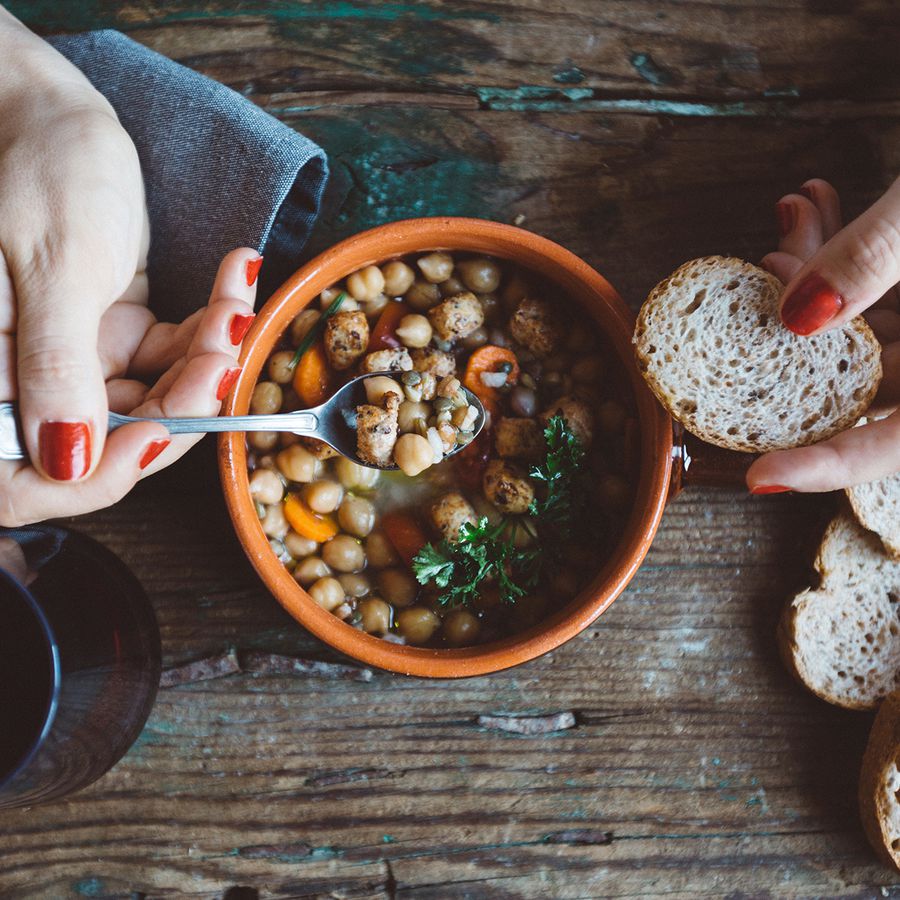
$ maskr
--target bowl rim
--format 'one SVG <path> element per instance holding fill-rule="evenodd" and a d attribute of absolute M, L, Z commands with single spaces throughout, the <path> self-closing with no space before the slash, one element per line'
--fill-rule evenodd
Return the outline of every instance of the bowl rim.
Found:
<path fill-rule="evenodd" d="M 630 349 L 635 316 L 607 280 L 579 257 L 551 240 L 518 227 L 488 220 L 463 217 L 428 217 L 387 223 L 346 238 L 310 260 L 292 274 L 262 307 L 244 341 L 239 360 L 242 369 L 223 407 L 222 415 L 245 414 L 256 381 L 272 345 L 294 316 L 325 288 L 359 268 L 417 252 L 440 249 L 484 253 L 525 266 L 557 283 L 569 294 L 595 297 L 599 303 L 579 302 L 625 365 L 639 414 L 641 466 L 635 502 L 617 549 L 578 596 L 534 627 L 495 642 L 458 649 L 435 649 L 396 644 L 361 632 L 317 606 L 272 553 L 250 499 L 244 438 L 240 433 L 221 433 L 218 443 L 219 470 L 229 514 L 244 551 L 269 591 L 288 613 L 319 639 L 359 662 L 396 673 L 437 678 L 469 677 L 500 671 L 549 653 L 591 625 L 626 587 L 648 552 L 665 507 L 671 472 L 672 434 L 671 421 L 642 379 Z"/>

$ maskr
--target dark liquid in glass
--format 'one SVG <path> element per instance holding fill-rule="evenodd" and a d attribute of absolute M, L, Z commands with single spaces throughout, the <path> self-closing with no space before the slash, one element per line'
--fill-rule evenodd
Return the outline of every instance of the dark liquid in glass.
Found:
<path fill-rule="evenodd" d="M 41 611 L 37 614 L 25 599 L 0 594 L 0 789 L 0 806 L 29 804 L 58 797 L 91 783 L 117 762 L 135 740 L 149 714 L 157 690 L 160 668 L 159 633 L 151 607 L 138 581 L 114 554 L 80 534 L 55 530 L 56 539 L 49 552 L 44 548 L 34 580 L 27 587 Z M 59 686 L 54 704 L 54 678 L 58 678 Z M 58 663 L 53 660 L 53 647 L 58 653 Z"/>

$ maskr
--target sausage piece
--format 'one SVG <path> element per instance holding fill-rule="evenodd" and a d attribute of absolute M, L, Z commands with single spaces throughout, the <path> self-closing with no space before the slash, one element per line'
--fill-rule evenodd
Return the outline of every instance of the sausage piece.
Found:
<path fill-rule="evenodd" d="M 408 350 L 403 347 L 401 348 L 379 350 L 366 355 L 361 364 L 361 372 L 368 373 L 383 371 L 400 372 L 413 370 L 413 363 Z"/>
<path fill-rule="evenodd" d="M 357 451 L 359 458 L 365 462 L 382 467 L 391 465 L 393 461 L 393 452 L 398 436 L 398 412 L 401 400 L 397 394 L 388 391 L 383 398 L 384 408 L 368 404 L 357 406 Z"/>
<path fill-rule="evenodd" d="M 338 371 L 350 368 L 358 358 L 365 353 L 369 340 L 369 327 L 365 314 L 361 310 L 339 311 L 329 318 L 326 324 L 324 338 L 325 351 L 331 366 Z"/>
<path fill-rule="evenodd" d="M 435 332 L 441 340 L 452 341 L 465 338 L 480 327 L 484 321 L 483 307 L 477 297 L 472 292 L 462 292 L 451 297 L 429 310 L 428 317 Z"/>
<path fill-rule="evenodd" d="M 475 510 L 462 494 L 454 491 L 443 495 L 433 503 L 430 509 L 431 520 L 435 527 L 447 541 L 452 543 L 458 540 L 460 528 L 466 523 L 474 525 L 477 521 Z"/>
<path fill-rule="evenodd" d="M 590 406 L 584 399 L 570 395 L 566 395 L 553 402 L 541 415 L 541 420 L 544 425 L 555 415 L 561 415 L 566 422 L 572 432 L 578 439 L 584 449 L 588 449 L 592 443 L 594 428 L 594 415 Z"/>
<path fill-rule="evenodd" d="M 431 347 L 413 350 L 411 356 L 414 369 L 421 373 L 429 373 L 439 379 L 449 375 L 456 375 L 456 360 L 452 354 Z"/>
<path fill-rule="evenodd" d="M 495 445 L 498 455 L 505 458 L 517 458 L 525 460 L 537 460 L 541 458 L 545 448 L 545 444 L 542 429 L 533 418 L 502 417 L 497 423 L 494 432 Z"/>
<path fill-rule="evenodd" d="M 548 356 L 556 350 L 563 337 L 562 325 L 553 314 L 552 307 L 545 301 L 525 296 L 519 303 L 509 322 L 509 329 L 514 339 L 523 346 L 539 357 Z"/>
<path fill-rule="evenodd" d="M 510 514 L 521 514 L 527 511 L 534 497 L 534 489 L 520 468 L 503 460 L 491 460 L 488 464 L 483 477 L 483 488 L 485 496 L 500 511 Z"/>

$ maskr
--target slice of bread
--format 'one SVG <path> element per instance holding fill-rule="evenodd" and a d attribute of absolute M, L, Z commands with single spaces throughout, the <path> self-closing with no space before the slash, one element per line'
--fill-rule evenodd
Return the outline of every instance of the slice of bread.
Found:
<path fill-rule="evenodd" d="M 651 291 L 638 316 L 634 339 L 638 362 L 648 384 L 673 417 L 702 440 L 727 448 L 753 453 L 817 443 L 855 424 L 871 403 L 881 379 L 880 345 L 862 318 L 813 338 L 794 335 L 779 320 L 779 299 L 784 286 L 772 274 L 739 259 L 715 256 L 689 261 Z"/>
<path fill-rule="evenodd" d="M 879 856 L 888 864 L 900 869 L 900 693 L 893 693 L 884 700 L 875 719 L 864 756 L 859 783 L 859 806 L 862 823 L 867 837 Z"/>
<path fill-rule="evenodd" d="M 871 709 L 900 684 L 900 563 L 888 558 L 876 536 L 862 528 L 849 513 L 841 513 L 827 526 L 815 563 L 821 586 L 798 593 L 787 606 L 778 627 L 778 643 L 786 665 L 807 688 L 827 702 L 850 709 Z"/>
<path fill-rule="evenodd" d="M 887 553 L 892 559 L 900 560 L 900 472 L 879 480 L 847 488 L 845 492 L 854 513 L 861 524 L 866 528 L 877 533 Z"/>

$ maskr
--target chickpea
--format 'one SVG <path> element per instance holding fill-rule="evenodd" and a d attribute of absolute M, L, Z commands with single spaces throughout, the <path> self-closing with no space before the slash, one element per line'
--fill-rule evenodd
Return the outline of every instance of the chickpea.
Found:
<path fill-rule="evenodd" d="M 293 573 L 293 577 L 303 586 L 306 587 L 331 574 L 331 570 L 321 558 L 313 556 L 309 556 L 298 563 Z"/>
<path fill-rule="evenodd" d="M 441 298 L 440 292 L 437 286 L 426 281 L 416 280 L 405 294 L 404 298 L 408 305 L 414 309 L 420 311 L 424 311 L 429 309 L 437 304 Z"/>
<path fill-rule="evenodd" d="M 283 394 L 281 387 L 273 382 L 265 381 L 257 384 L 254 388 L 250 403 L 250 413 L 256 415 L 267 415 L 276 413 L 281 409 Z"/>
<path fill-rule="evenodd" d="M 314 481 L 317 477 L 321 468 L 321 462 L 301 444 L 294 444 L 280 451 L 276 458 L 278 469 L 288 481 L 306 483 Z"/>
<path fill-rule="evenodd" d="M 284 539 L 285 547 L 292 556 L 297 559 L 303 559 L 310 556 L 317 551 L 319 545 L 316 541 L 303 536 L 292 530 L 290 530 Z"/>
<path fill-rule="evenodd" d="M 346 597 L 356 598 L 363 597 L 370 593 L 371 587 L 369 580 L 364 575 L 356 574 L 340 574 L 338 580 L 344 589 Z"/>
<path fill-rule="evenodd" d="M 529 288 L 523 276 L 519 272 L 514 272 L 506 281 L 500 293 L 500 297 L 506 309 L 511 312 L 516 308 L 523 298 L 527 295 Z"/>
<path fill-rule="evenodd" d="M 465 337 L 461 342 L 463 347 L 474 350 L 488 342 L 488 332 L 486 328 L 482 326 L 477 329 Z"/>
<path fill-rule="evenodd" d="M 458 609 L 451 612 L 443 622 L 443 634 L 448 643 L 452 646 L 463 646 L 471 644 L 477 636 L 480 629 L 480 622 L 477 617 L 465 609 Z"/>
<path fill-rule="evenodd" d="M 279 437 L 278 432 L 264 431 L 257 431 L 247 433 L 247 440 L 250 446 L 257 450 L 270 450 L 277 446 Z"/>
<path fill-rule="evenodd" d="M 620 476 L 613 474 L 607 474 L 600 477 L 596 484 L 596 495 L 599 503 L 615 510 L 621 510 L 627 506 L 630 496 L 630 490 L 627 481 Z"/>
<path fill-rule="evenodd" d="M 332 286 L 322 291 L 320 295 L 320 304 L 323 310 L 330 306 L 333 301 L 343 292 L 340 287 Z"/>
<path fill-rule="evenodd" d="M 294 354 L 290 351 L 280 351 L 273 354 L 269 359 L 267 367 L 268 374 L 270 379 L 278 384 L 287 384 L 292 381 L 294 373 L 293 369 L 290 365 Z"/>
<path fill-rule="evenodd" d="M 457 270 L 466 287 L 474 293 L 487 293 L 495 291 L 499 287 L 501 274 L 499 266 L 492 260 L 483 257 L 461 261 L 457 265 Z"/>
<path fill-rule="evenodd" d="M 376 568 L 382 568 L 397 564 L 399 560 L 393 546 L 384 534 L 378 531 L 372 531 L 367 537 L 365 543 L 365 550 L 369 565 Z"/>
<path fill-rule="evenodd" d="M 417 265 L 427 281 L 434 285 L 447 280 L 453 272 L 454 262 L 451 255 L 444 252 L 436 251 L 417 259 Z"/>
<path fill-rule="evenodd" d="M 367 490 L 374 487 L 380 476 L 379 470 L 358 465 L 345 457 L 339 457 L 335 463 L 335 472 L 342 485 L 347 489 Z"/>
<path fill-rule="evenodd" d="M 361 601 L 358 607 L 361 617 L 362 630 L 370 634 L 385 634 L 390 631 L 392 608 L 384 601 L 376 597 L 371 597 Z"/>
<path fill-rule="evenodd" d="M 304 491 L 304 500 L 313 511 L 322 514 L 327 514 L 333 512 L 340 506 L 344 493 L 343 487 L 337 482 L 330 480 L 321 480 L 309 484 Z"/>
<path fill-rule="evenodd" d="M 430 442 L 419 434 L 407 433 L 399 437 L 394 448 L 394 459 L 399 468 L 408 476 L 416 476 L 433 464 L 435 454 Z"/>
<path fill-rule="evenodd" d="M 337 291 L 330 289 L 322 292 L 320 296 L 320 305 L 323 312 L 329 308 L 341 291 Z M 358 310 L 360 306 L 356 299 L 344 292 L 345 296 L 340 306 L 340 311 L 353 311 Z"/>
<path fill-rule="evenodd" d="M 502 306 L 496 295 L 492 293 L 477 294 L 483 310 L 485 321 L 494 322 L 502 313 Z"/>
<path fill-rule="evenodd" d="M 585 356 L 572 366 L 570 371 L 573 379 L 577 382 L 588 383 L 594 383 L 600 380 L 603 373 L 603 364 L 602 359 L 598 356 Z"/>
<path fill-rule="evenodd" d="M 301 311 L 293 320 L 290 327 L 290 334 L 291 342 L 295 347 L 299 345 L 316 323 L 320 317 L 320 312 L 314 309 L 307 308 Z"/>
<path fill-rule="evenodd" d="M 626 417 L 626 412 L 622 405 L 613 400 L 607 400 L 600 404 L 598 412 L 598 424 L 603 432 L 611 434 L 620 432 L 623 429 Z"/>
<path fill-rule="evenodd" d="M 442 298 L 448 298 L 454 296 L 467 290 L 464 284 L 458 277 L 452 276 L 439 284 L 439 288 Z"/>
<path fill-rule="evenodd" d="M 407 400 L 400 404 L 398 415 L 398 429 L 401 435 L 411 432 L 415 430 L 415 423 L 417 419 L 422 419 L 427 420 L 431 413 L 431 408 L 430 404 L 422 401 L 416 402 Z"/>
<path fill-rule="evenodd" d="M 382 406 L 385 394 L 389 392 L 393 392 L 402 398 L 404 396 L 402 386 L 395 380 L 387 376 L 375 376 L 367 378 L 364 382 L 364 385 L 369 403 L 377 406 Z"/>
<path fill-rule="evenodd" d="M 370 265 L 361 270 L 350 275 L 347 279 L 347 290 L 352 297 L 361 302 L 365 302 L 373 300 L 384 291 L 385 279 L 381 270 L 376 265 Z"/>
<path fill-rule="evenodd" d="M 339 534 L 324 544 L 322 551 L 322 558 L 329 567 L 339 572 L 346 573 L 353 573 L 361 571 L 365 566 L 366 559 L 363 547 L 357 539 L 346 534 Z"/>
<path fill-rule="evenodd" d="M 406 607 L 414 603 L 419 589 L 415 578 L 407 572 L 398 568 L 388 568 L 378 572 L 377 581 L 382 596 L 396 607 Z"/>
<path fill-rule="evenodd" d="M 382 272 L 384 280 L 384 292 L 391 297 L 400 297 L 408 291 L 415 279 L 414 270 L 404 262 L 400 260 L 394 260 L 385 264 L 382 268 Z"/>
<path fill-rule="evenodd" d="M 368 318 L 375 318 L 381 314 L 390 301 L 389 297 L 382 293 L 372 300 L 366 302 L 363 306 L 363 311 Z"/>
<path fill-rule="evenodd" d="M 369 500 L 348 493 L 341 504 L 338 514 L 338 520 L 341 527 L 349 533 L 359 537 L 365 537 L 371 532 L 375 521 L 375 508 Z"/>
<path fill-rule="evenodd" d="M 334 610 L 344 602 L 345 595 L 344 590 L 339 581 L 332 577 L 324 577 L 315 582 L 309 589 L 308 593 L 319 606 L 329 612 Z"/>
<path fill-rule="evenodd" d="M 402 318 L 396 331 L 397 336 L 405 346 L 413 348 L 424 348 L 429 344 L 432 338 L 433 330 L 429 320 L 424 316 L 417 314 L 411 314 Z"/>
<path fill-rule="evenodd" d="M 261 523 L 264 533 L 269 537 L 281 540 L 285 537 L 289 529 L 289 525 L 284 515 L 282 504 L 279 502 L 274 504 L 267 506 L 265 516 L 262 518 Z"/>
<path fill-rule="evenodd" d="M 410 644 L 417 645 L 425 644 L 432 636 L 440 625 L 440 620 L 435 613 L 424 607 L 413 607 L 400 611 L 397 617 L 397 630 Z"/>
<path fill-rule="evenodd" d="M 280 502 L 284 494 L 284 486 L 282 481 L 275 472 L 264 468 L 257 468 L 250 476 L 249 481 L 251 498 L 265 504 L 274 504 Z"/>

